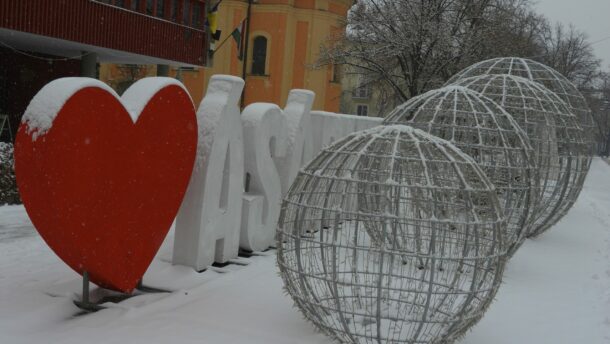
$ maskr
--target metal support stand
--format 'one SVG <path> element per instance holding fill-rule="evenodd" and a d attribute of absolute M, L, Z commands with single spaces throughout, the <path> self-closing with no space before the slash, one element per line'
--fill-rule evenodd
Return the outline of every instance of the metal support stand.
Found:
<path fill-rule="evenodd" d="M 137 294 L 127 294 L 109 295 L 104 297 L 96 302 L 91 302 L 90 298 L 89 279 L 89 274 L 85 271 L 83 274 L 82 297 L 80 301 L 78 300 L 73 301 L 76 306 L 88 313 L 96 312 L 108 308 L 101 305 L 102 304 L 108 302 L 118 303 Z M 135 289 L 142 293 L 171 293 L 171 291 L 150 287 L 144 285 L 141 279 Z"/>
<path fill-rule="evenodd" d="M 89 287 L 89 274 L 85 271 L 83 274 L 82 297 L 82 301 L 74 300 L 74 304 L 78 307 L 86 312 L 95 312 L 107 308 L 102 306 L 95 303 L 90 302 Z"/>

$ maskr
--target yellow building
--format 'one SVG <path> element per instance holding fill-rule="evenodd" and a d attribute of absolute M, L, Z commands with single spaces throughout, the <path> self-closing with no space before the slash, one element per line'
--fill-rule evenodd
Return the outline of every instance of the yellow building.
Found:
<path fill-rule="evenodd" d="M 255 102 L 270 102 L 284 106 L 290 89 L 301 88 L 309 89 L 317 93 L 313 109 L 338 112 L 340 107 L 341 85 L 332 66 L 315 67 L 322 46 L 327 44 L 333 33 L 342 28 L 353 0 L 253 0 L 251 7 L 251 20 L 249 34 L 245 96 L 245 105 Z M 211 67 L 188 69 L 170 69 L 170 76 L 176 76 L 179 72 L 179 77 L 190 91 L 197 105 L 204 95 L 209 78 L 215 74 L 228 74 L 242 77 L 243 62 L 239 60 L 236 42 L 230 35 L 246 17 L 248 12 L 248 0 L 223 0 L 219 6 L 218 15 L 218 29 L 223 32 L 216 44 L 217 49 L 214 54 Z M 112 85 L 120 83 L 125 73 L 130 77 L 130 69 L 117 71 L 118 66 L 103 65 L 100 69 L 100 78 Z M 154 74 L 156 67 L 152 66 L 141 74 Z M 229 38 L 221 47 L 219 44 Z"/>

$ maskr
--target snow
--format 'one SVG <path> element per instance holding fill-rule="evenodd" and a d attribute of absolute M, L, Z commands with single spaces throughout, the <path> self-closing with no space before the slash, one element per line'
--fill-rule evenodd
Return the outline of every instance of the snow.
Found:
<path fill-rule="evenodd" d="M 136 123 L 143 109 L 156 94 L 163 89 L 170 86 L 177 86 L 183 89 L 186 94 L 190 96 L 190 94 L 183 84 L 179 81 L 173 78 L 165 77 L 151 77 L 147 78 L 141 79 L 129 87 L 121 97 L 122 102 L 129 114 L 133 122 Z"/>
<path fill-rule="evenodd" d="M 34 141 L 39 137 L 44 135 L 52 128 L 53 122 L 59 112 L 69 98 L 82 89 L 90 87 L 95 87 L 103 89 L 114 96 L 119 100 L 119 97 L 114 90 L 104 83 L 98 80 L 90 78 L 74 77 L 56 79 L 43 87 L 32 100 L 26 110 L 22 119 L 22 123 L 27 123 L 28 127 L 28 134 L 33 133 L 32 137 Z M 166 87 L 173 85 L 183 88 L 187 94 L 189 94 L 181 83 L 174 78 L 157 77 L 153 78 L 146 78 L 137 82 L 126 91 L 121 99 L 135 124 L 140 114 L 149 101 L 157 92 Z"/>
<path fill-rule="evenodd" d="M 28 127 L 28 134 L 33 133 L 32 138 L 35 141 L 39 137 L 44 135 L 50 130 L 57 115 L 68 99 L 77 92 L 85 88 L 92 87 L 97 87 L 105 90 L 117 98 L 119 98 L 115 91 L 103 82 L 91 78 L 69 77 L 67 78 L 61 78 L 53 81 L 44 86 L 33 98 L 27 108 L 22 118 L 22 123 L 27 123 Z"/>
<path fill-rule="evenodd" d="M 215 261 L 224 262 L 238 256 L 240 227 L 243 201 L 242 196 L 244 189 L 244 148 L 241 117 L 238 105 L 244 85 L 244 81 L 236 77 L 221 75 L 215 75 L 211 77 L 206 95 L 199 107 L 197 114 L 198 124 L 198 146 L 194 170 L 184 199 L 176 219 L 176 236 L 173 262 L 191 266 L 200 272 Z"/>
<path fill-rule="evenodd" d="M 328 344 L 334 343 L 316 332 L 292 305 L 291 299 L 283 293 L 281 280 L 277 273 L 273 250 L 250 258 L 239 258 L 225 268 L 211 268 L 201 274 L 191 269 L 170 264 L 173 233 L 169 236 L 145 277 L 146 285 L 176 290 L 170 294 L 152 294 L 140 295 L 117 304 L 107 304 L 110 308 L 94 314 L 81 315 L 72 302 L 80 292 L 81 283 L 79 276 L 61 262 L 35 233 L 22 206 L 2 206 L 0 210 L 0 343 L 269 343 L 288 344 L 305 343 Z M 480 323 L 458 343 L 465 344 L 608 344 L 610 339 L 610 166 L 600 159 L 595 159 L 580 198 L 568 215 L 548 232 L 535 240 L 526 242 L 510 261 L 496 300 Z"/>
<path fill-rule="evenodd" d="M 211 79 L 205 96 L 198 108 L 197 115 L 199 125 L 198 132 L 198 144 L 196 164 L 196 171 L 200 170 L 211 153 L 212 148 L 216 136 L 210 133 L 217 134 L 218 128 L 226 121 L 225 117 L 235 117 L 235 111 L 240 115 L 238 104 L 240 98 L 245 84 L 243 80 L 237 77 L 226 75 L 213 75 Z"/>

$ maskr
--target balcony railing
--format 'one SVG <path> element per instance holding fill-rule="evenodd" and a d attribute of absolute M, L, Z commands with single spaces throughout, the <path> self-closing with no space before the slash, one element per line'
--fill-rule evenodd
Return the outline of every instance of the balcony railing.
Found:
<path fill-rule="evenodd" d="M 201 0 L 88 0 L 110 6 L 141 15 L 170 22 L 176 25 L 198 30 L 205 31 L 205 2 Z"/>
<path fill-rule="evenodd" d="M 205 65 L 207 54 L 207 35 L 204 29 L 205 15 L 205 7 L 203 2 L 199 0 L 151 0 L 144 1 L 126 0 L 121 1 L 113 0 L 64 0 L 60 1 L 34 0 L 4 1 L 0 0 L 0 28 L 12 30 L 115 50 L 193 65 Z M 180 5 L 179 9 L 173 12 L 169 6 L 175 3 Z M 149 4 L 160 5 L 152 8 L 151 15 L 147 14 Z M 133 11 L 132 4 L 137 5 Z"/>

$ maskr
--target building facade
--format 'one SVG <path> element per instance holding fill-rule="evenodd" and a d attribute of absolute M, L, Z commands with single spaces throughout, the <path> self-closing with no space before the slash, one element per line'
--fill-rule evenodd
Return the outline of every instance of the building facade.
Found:
<path fill-rule="evenodd" d="M 342 87 L 332 66 L 315 67 L 322 46 L 328 44 L 334 32 L 342 29 L 353 0 L 253 0 L 222 0 L 218 6 L 217 17 L 217 25 L 222 34 L 212 47 L 214 51 L 206 68 L 171 68 L 168 75 L 179 78 L 189 90 L 196 105 L 202 100 L 211 75 L 226 74 L 242 77 L 246 80 L 243 100 L 245 105 L 257 102 L 269 102 L 284 105 L 290 90 L 297 88 L 309 89 L 316 93 L 314 109 L 338 112 L 340 108 L 341 92 Z M 250 20 L 248 42 L 242 41 L 242 45 L 247 47 L 247 54 L 240 59 L 237 42 L 231 35 L 234 29 L 240 28 L 247 16 L 250 9 Z M 102 80 L 113 86 L 122 83 L 125 67 L 113 65 L 101 65 Z M 148 66 L 145 71 L 140 71 L 144 75 L 155 75 L 156 66 Z M 213 7 L 218 2 L 211 2 L 208 6 Z"/>
<path fill-rule="evenodd" d="M 196 105 L 202 100 L 210 78 L 213 74 L 228 74 L 245 78 L 244 105 L 256 102 L 272 102 L 283 106 L 291 89 L 302 88 L 313 90 L 316 94 L 314 109 L 339 112 L 342 92 L 342 85 L 333 66 L 315 66 L 322 48 L 330 42 L 334 33 L 342 29 L 353 0 L 221 0 L 216 13 L 217 25 L 221 33 L 214 45 L 210 46 L 210 33 L 206 25 L 208 12 L 219 2 L 198 0 L 8 0 L 0 2 L 0 116 L 8 119 L 13 138 L 23 113 L 29 101 L 45 84 L 54 79 L 69 76 L 86 76 L 99 78 L 121 93 L 135 81 L 146 76 L 162 75 L 179 78 L 189 90 Z M 240 59 L 236 42 L 231 35 L 234 29 L 239 28 L 249 12 L 251 18 L 247 32 L 247 53 Z"/>
<path fill-rule="evenodd" d="M 45 84 L 54 79 L 69 76 L 99 77 L 98 63 L 109 63 L 135 65 L 170 65 L 182 68 L 192 68 L 206 65 L 209 42 L 205 28 L 206 13 L 204 0 L 65 0 L 59 1 L 37 0 L 5 0 L 0 2 L 0 117 L 9 119 L 12 133 L 16 131 L 22 115 L 30 100 Z"/>
<path fill-rule="evenodd" d="M 394 104 L 390 102 L 382 100 L 381 87 L 377 84 L 371 83 L 364 78 L 362 74 L 346 72 L 341 79 L 341 82 L 343 91 L 341 97 L 340 112 L 346 114 L 374 117 L 383 117 L 394 108 Z"/>
<path fill-rule="evenodd" d="M 255 102 L 270 102 L 283 105 L 291 88 L 303 88 L 311 90 L 317 94 L 313 109 L 338 112 L 340 107 L 341 85 L 332 66 L 315 67 L 323 45 L 327 45 L 335 32 L 342 29 L 353 0 L 259 0 L 251 3 L 251 20 L 247 44 L 248 48 L 245 71 L 246 87 L 244 95 L 246 105 Z M 206 83 L 211 75 L 220 73 L 243 76 L 243 61 L 238 60 L 238 52 L 235 42 L 229 42 L 217 47 L 213 60 L 213 66 L 205 71 Z M 245 0 L 223 0 L 219 8 L 218 25 L 222 32 L 219 42 L 223 41 L 247 16 L 249 3 Z"/>

